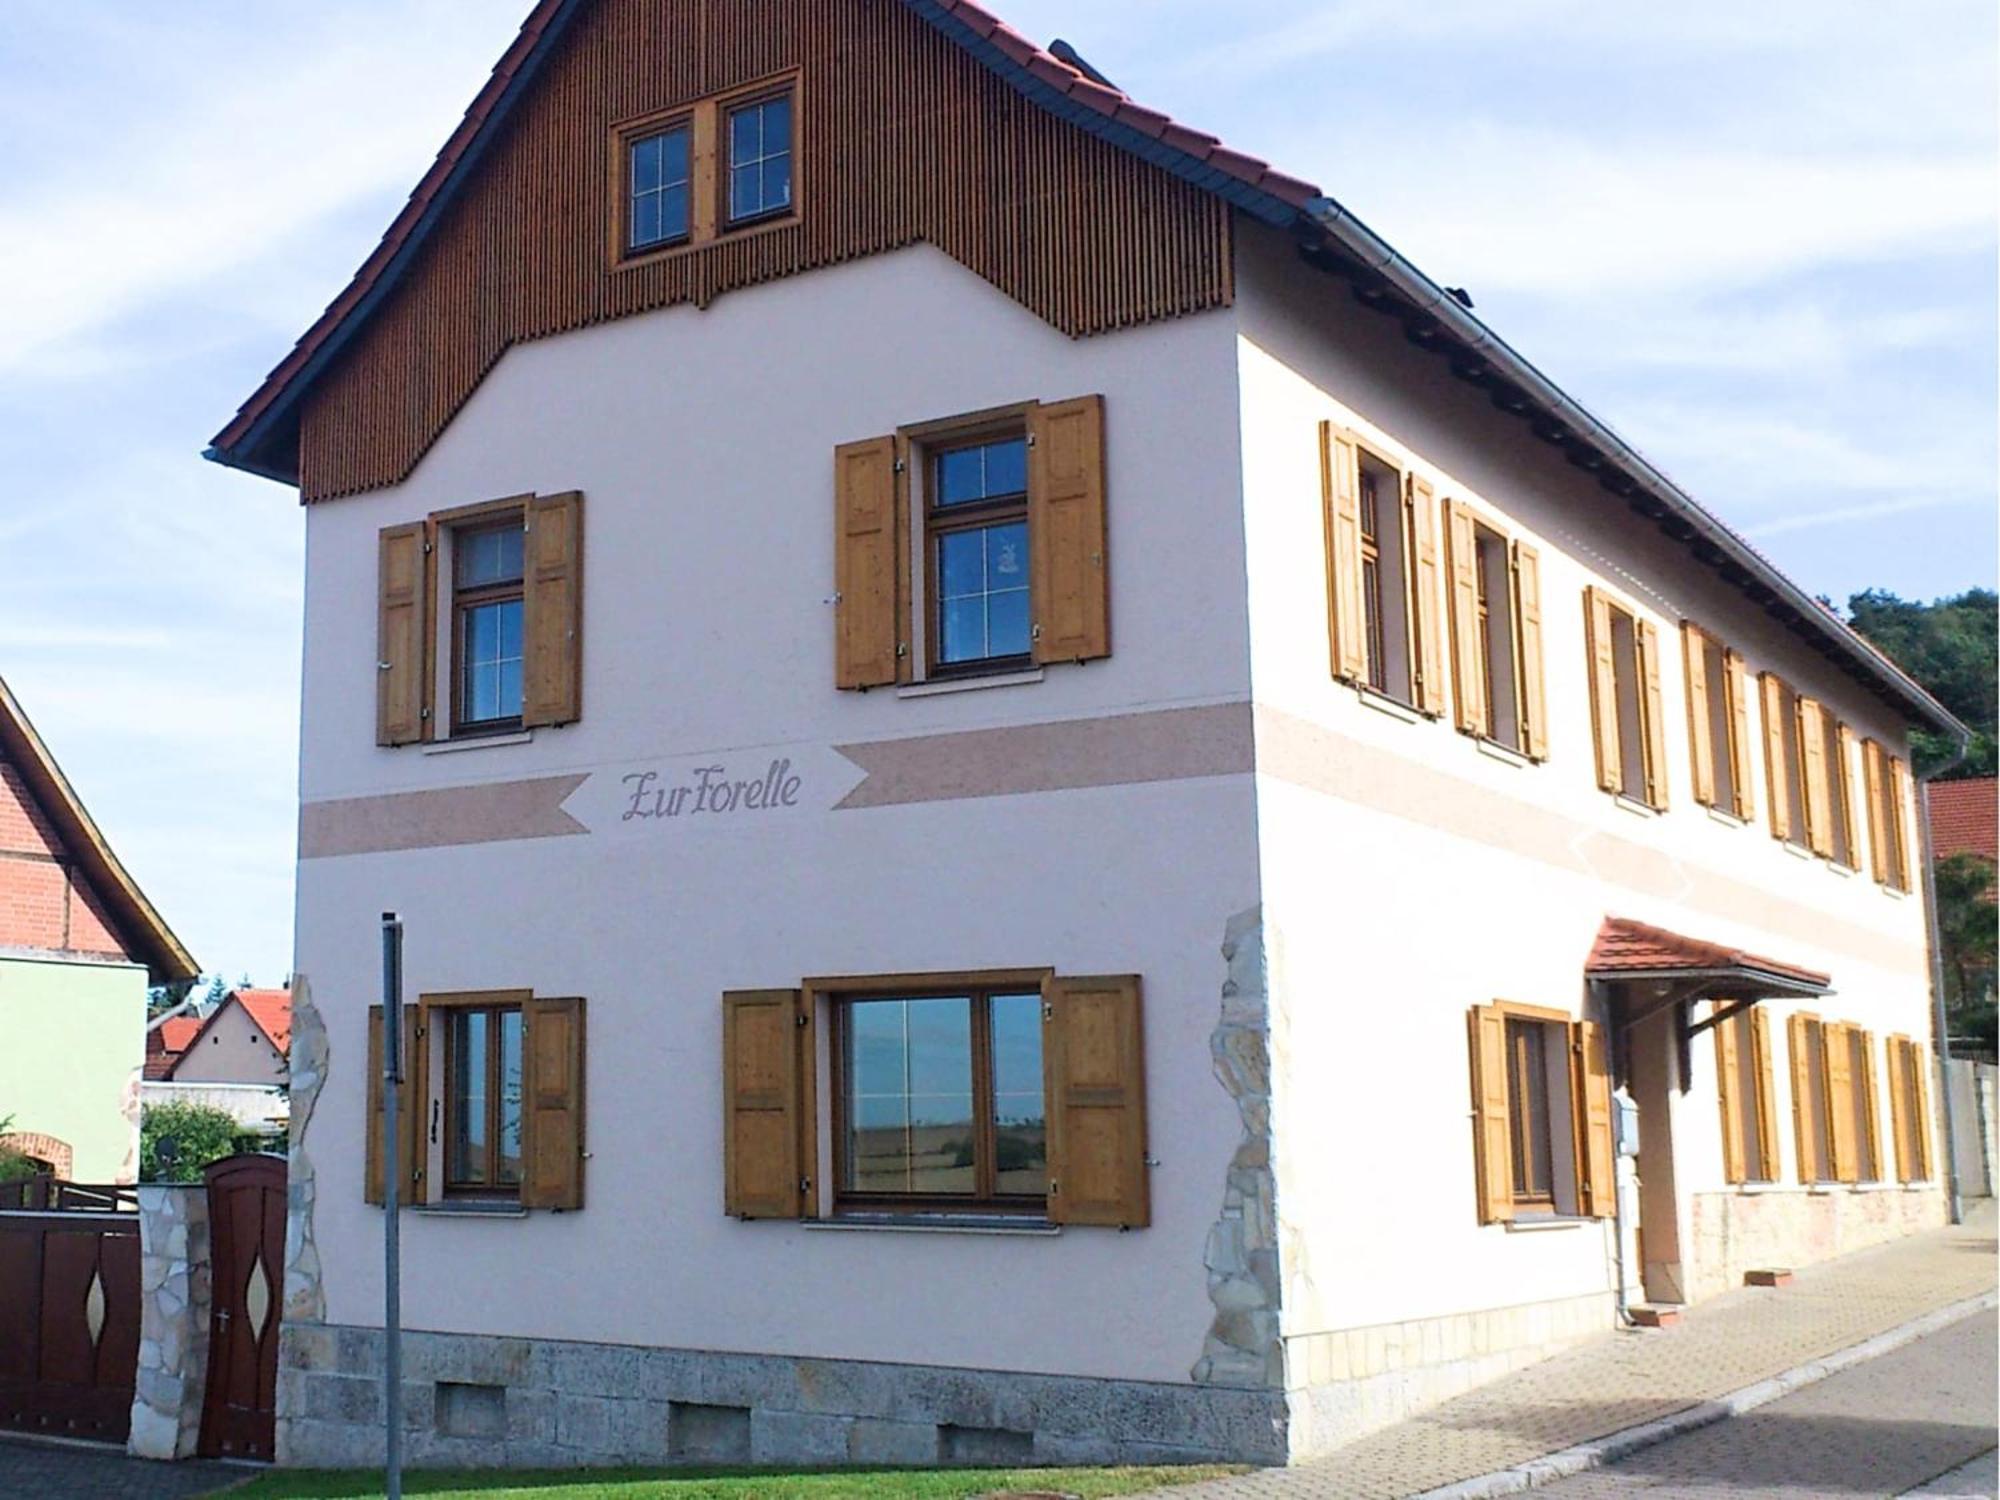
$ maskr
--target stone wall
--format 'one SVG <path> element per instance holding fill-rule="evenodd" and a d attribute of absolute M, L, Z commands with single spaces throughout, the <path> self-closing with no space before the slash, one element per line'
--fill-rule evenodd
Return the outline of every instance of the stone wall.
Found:
<path fill-rule="evenodd" d="M 141 1236 L 141 1331 L 128 1451 L 138 1457 L 169 1460 L 191 1456 L 195 1450 L 205 1389 L 210 1308 L 210 1257 L 206 1189 L 198 1183 L 142 1185 L 137 1189 Z"/>
<path fill-rule="evenodd" d="M 1692 1246 L 1688 1261 L 1688 1296 L 1693 1302 L 1738 1287 L 1747 1269 L 1797 1268 L 1944 1224 L 1947 1212 L 1940 1187 L 1885 1185 L 1862 1188 L 1775 1188 L 1693 1194 L 1690 1214 Z"/>
<path fill-rule="evenodd" d="M 429 1333 L 408 1333 L 403 1347 L 405 1452 L 413 1464 L 493 1467 L 695 1463 L 808 1465 L 1073 1464 L 1232 1461 L 1272 1464 L 1286 1461 L 1282 1393 L 963 1369 Z M 288 1323 L 280 1352 L 277 1441 L 281 1465 L 360 1466 L 382 1462 L 383 1337 L 379 1329 Z"/>

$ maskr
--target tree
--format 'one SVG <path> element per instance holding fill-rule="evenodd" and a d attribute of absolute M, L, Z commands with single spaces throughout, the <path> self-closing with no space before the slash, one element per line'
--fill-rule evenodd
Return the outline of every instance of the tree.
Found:
<path fill-rule="evenodd" d="M 196 980 L 191 978 L 149 987 L 147 1002 L 147 1019 L 151 1021 L 182 1004 L 193 990 Z"/>
<path fill-rule="evenodd" d="M 37 1168 L 25 1155 L 8 1148 L 0 1147 L 0 1183 L 23 1180 L 37 1175 Z M 13 1116 L 0 1116 L 0 1137 L 7 1135 L 13 1129 Z"/>
<path fill-rule="evenodd" d="M 1974 732 L 1966 761 L 1946 774 L 1952 778 L 1995 775 L 1999 710 L 1996 706 L 1996 675 L 2000 675 L 2000 598 L 1992 590 L 1974 589 L 1929 603 L 1907 601 L 1886 590 L 1869 590 L 1849 597 L 1849 617 L 1854 628 L 1884 652 Z M 1916 729 L 1911 735 L 1919 775 L 1951 758 L 1948 740 L 1932 732 Z"/>
<path fill-rule="evenodd" d="M 1996 1048 L 1996 944 L 1997 938 L 1993 866 L 1978 854 L 1962 853 L 1935 862 L 1936 906 L 1948 1022 L 1952 1035 L 1974 1037 L 1986 1052 Z"/>
<path fill-rule="evenodd" d="M 189 1102 L 172 1102 L 144 1107 L 141 1123 L 140 1178 L 142 1182 L 199 1182 L 205 1167 L 234 1153 L 256 1143 L 229 1113 L 213 1106 Z M 161 1166 L 159 1144 L 168 1137 L 174 1141 L 171 1166 Z"/>

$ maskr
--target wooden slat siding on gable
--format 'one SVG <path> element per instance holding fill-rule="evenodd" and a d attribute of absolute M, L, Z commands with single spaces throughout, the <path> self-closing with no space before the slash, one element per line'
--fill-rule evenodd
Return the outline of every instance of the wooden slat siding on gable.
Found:
<path fill-rule="evenodd" d="M 1775 1076 L 1769 1014 L 1761 1005 L 1751 1011 L 1751 1038 L 1755 1048 L 1756 1107 L 1758 1112 L 1761 1181 L 1777 1182 L 1781 1174 L 1781 1152 L 1775 1101 Z"/>
<path fill-rule="evenodd" d="M 1363 682 L 1367 674 L 1362 573 L 1359 497 L 1359 448 L 1354 436 L 1327 422 L 1320 423 L 1320 440 L 1324 539 L 1326 559 L 1330 671 L 1337 680 Z"/>
<path fill-rule="evenodd" d="M 1028 500 L 1034 659 L 1039 663 L 1077 662 L 1109 656 L 1111 650 L 1106 475 L 1105 407 L 1102 397 L 1094 395 L 1035 407 L 1030 414 L 1029 493 Z"/>
<path fill-rule="evenodd" d="M 523 609 L 524 675 L 523 725 L 529 727 L 567 724 L 580 717 L 583 637 L 583 496 L 578 492 L 534 496 L 527 506 Z"/>
<path fill-rule="evenodd" d="M 1442 716 L 1447 709 L 1445 633 L 1441 616 L 1441 592 L 1443 585 L 1437 500 L 1431 483 L 1412 474 L 1405 485 L 1406 543 L 1413 561 L 1412 574 L 1417 643 L 1416 707 L 1428 716 Z"/>
<path fill-rule="evenodd" d="M 898 444 L 892 435 L 840 445 L 835 451 L 835 683 L 839 688 L 864 688 L 892 684 L 907 677 L 909 654 L 904 641 L 908 612 L 901 582 L 905 560 L 903 509 L 896 471 Z"/>
<path fill-rule="evenodd" d="M 1505 1013 L 1496 1004 L 1472 1007 L 1467 1014 L 1473 1118 L 1476 1198 L 1478 1221 L 1483 1224 L 1509 1221 L 1514 1215 Z"/>
<path fill-rule="evenodd" d="M 523 1207 L 570 1210 L 582 1208 L 584 1201 L 585 1119 L 584 1051 L 585 1003 L 581 998 L 534 997 L 524 1003 L 521 1203 Z"/>
<path fill-rule="evenodd" d="M 1724 650 L 1724 675 L 1729 698 L 1729 748 L 1734 800 L 1733 812 L 1746 821 L 1754 815 L 1754 796 L 1750 780 L 1751 744 L 1750 703 L 1747 666 L 1743 657 L 1733 650 Z"/>
<path fill-rule="evenodd" d="M 1707 636 L 1692 621 L 1682 621 L 1682 635 L 1693 789 L 1695 801 L 1704 806 L 1715 806 L 1714 749 L 1711 728 L 1712 709 L 1709 698 L 1707 674 L 1708 653 L 1715 648 Z"/>
<path fill-rule="evenodd" d="M 797 990 L 734 991 L 723 996 L 724 1138 L 725 1209 L 730 1215 L 747 1219 L 796 1218 L 807 1212 L 813 1151 L 807 1073 L 813 1053 L 809 1027 L 801 1027 L 802 997 Z"/>
<path fill-rule="evenodd" d="M 1490 733 L 1491 713 L 1487 698 L 1485 669 L 1478 627 L 1477 564 L 1475 521 L 1472 512 L 1462 502 L 1449 498 L 1444 501 L 1447 581 L 1451 627 L 1453 688 L 1457 728 L 1466 733 L 1482 737 Z"/>
<path fill-rule="evenodd" d="M 1666 727 L 1662 683 L 1663 670 L 1661 649 L 1657 628 L 1650 620 L 1636 620 L 1635 625 L 1639 666 L 1645 752 L 1645 790 L 1647 803 L 1656 809 L 1665 810 L 1669 804 L 1669 787 Z"/>
<path fill-rule="evenodd" d="M 1522 722 L 1522 749 L 1532 760 L 1546 760 L 1549 753 L 1549 731 L 1546 692 L 1545 655 L 1539 553 L 1535 548 L 1517 538 L 1511 547 Z"/>
<path fill-rule="evenodd" d="M 510 344 L 671 305 L 705 305 L 732 290 L 920 242 L 935 246 L 1065 333 L 1080 337 L 1230 304 L 1233 298 L 1232 213 L 1221 199 L 1040 109 L 904 6 L 836 0 L 764 0 L 754 16 L 724 0 L 602 0 L 573 25 L 415 261 L 302 408 L 300 486 L 307 501 L 378 488 L 404 479 Z M 616 123 L 798 69 L 795 160 L 801 210 L 796 219 L 616 269 L 607 254 L 614 179 L 606 158 Z"/>
<path fill-rule="evenodd" d="M 1138 975 L 1051 978 L 1044 982 L 1044 1059 L 1049 1175 L 1048 1217 L 1054 1223 L 1139 1228 L 1150 1223 L 1143 1026 Z"/>
<path fill-rule="evenodd" d="M 410 744 L 427 737 L 428 657 L 430 653 L 429 560 L 429 524 L 421 521 L 385 528 L 378 535 L 378 636 L 376 670 L 377 744 L 387 746 Z"/>

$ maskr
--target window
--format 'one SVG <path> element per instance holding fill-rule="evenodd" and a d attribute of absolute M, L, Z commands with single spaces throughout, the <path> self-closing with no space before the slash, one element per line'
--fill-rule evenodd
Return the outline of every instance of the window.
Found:
<path fill-rule="evenodd" d="M 1610 1215 L 1615 1194 L 1615 1161 L 1611 1135 L 1611 1082 L 1601 1029 L 1591 1022 L 1575 1022 L 1558 1012 L 1504 1002 L 1474 1007 L 1469 1016 L 1475 1113 L 1475 1151 L 1481 1223 L 1538 1215 Z"/>
<path fill-rule="evenodd" d="M 1905 763 L 1871 738 L 1863 742 L 1864 781 L 1868 812 L 1873 873 L 1878 882 L 1908 893 L 1913 888 L 1908 833 L 1910 798 L 1909 776 Z"/>
<path fill-rule="evenodd" d="M 1661 810 L 1667 805 L 1664 725 L 1661 698 L 1658 642 L 1656 628 L 1594 586 L 1586 591 L 1587 621 L 1592 667 L 1592 698 L 1599 783 L 1603 789 Z"/>
<path fill-rule="evenodd" d="M 643 251 L 685 240 L 691 233 L 692 187 L 692 128 L 686 123 L 631 139 L 626 149 L 629 161 L 626 248 L 630 251 Z"/>
<path fill-rule="evenodd" d="M 581 716 L 583 495 L 570 492 L 471 505 L 384 529 L 378 534 L 377 745 L 398 746 L 449 736 L 568 724 Z"/>
<path fill-rule="evenodd" d="M 1452 670 L 1459 729 L 1540 760 L 1547 757 L 1538 553 L 1524 542 L 1510 539 L 1463 502 L 1449 497 L 1444 503 L 1448 564 Z"/>
<path fill-rule="evenodd" d="M 1896 1035 L 1887 1039 L 1886 1050 L 1897 1179 L 1905 1184 L 1930 1180 L 1932 1173 L 1931 1121 L 1927 1093 L 1927 1061 L 1925 1049 L 1906 1036 Z"/>
<path fill-rule="evenodd" d="M 1805 763 L 1806 738 L 1803 730 L 1799 697 L 1787 681 L 1767 671 L 1760 676 L 1766 750 L 1767 791 L 1771 807 L 1771 825 L 1773 836 L 1799 849 L 1811 849 L 1807 817 L 1807 775 Z"/>
<path fill-rule="evenodd" d="M 448 1194 L 491 1195 L 517 1194 L 521 1183 L 523 1084 L 523 1015 L 519 1005 L 453 1008 L 444 1012 L 444 1086 L 442 1106 L 445 1159 L 445 1189 Z"/>
<path fill-rule="evenodd" d="M 1445 670 L 1437 604 L 1440 579 L 1437 507 L 1431 484 L 1364 446 L 1355 435 L 1324 421 L 1319 427 L 1326 552 L 1329 640 L 1333 677 L 1372 690 L 1434 717 L 1445 712 Z"/>
<path fill-rule="evenodd" d="M 453 607 L 453 732 L 518 728 L 522 720 L 524 575 L 524 530 L 517 512 L 495 523 L 455 529 L 452 535 Z"/>
<path fill-rule="evenodd" d="M 1864 1183 L 1880 1182 L 1882 1175 L 1880 1155 L 1879 1112 L 1873 1057 L 1874 1050 L 1872 1033 L 1850 1025 L 1844 1029 L 1843 1041 L 1848 1050 L 1850 1074 L 1853 1083 L 1850 1102 L 1854 1117 L 1855 1168 L 1854 1179 Z"/>
<path fill-rule="evenodd" d="M 1850 870 L 1860 866 L 1854 826 L 1849 768 L 1851 735 L 1845 725 L 1822 708 L 1806 726 L 1806 733 L 1817 729 L 1821 742 L 1820 757 L 1825 783 L 1824 789 L 1816 798 L 1809 794 L 1808 807 L 1824 803 L 1826 827 L 1822 836 L 1815 828 L 1814 849 Z"/>
<path fill-rule="evenodd" d="M 609 134 L 609 181 L 614 212 L 610 232 L 610 262 L 613 270 L 711 244 L 738 231 L 789 222 L 798 207 L 797 144 L 797 83 L 790 78 L 762 81 L 729 92 L 683 102 L 614 125 Z"/>
<path fill-rule="evenodd" d="M 1404 703 L 1413 703 L 1412 627 L 1400 473 L 1363 450 L 1358 457 L 1361 573 L 1365 664 L 1365 679 L 1368 685 Z"/>
<path fill-rule="evenodd" d="M 1042 1001 L 1039 989 L 967 989 L 958 994 L 857 996 L 839 999 L 833 1009 L 840 1111 L 836 1148 L 836 1197 L 843 1205 L 930 1204 L 1003 1208 L 1040 1207 L 1048 1192 L 1047 1145 L 1042 1046 Z"/>
<path fill-rule="evenodd" d="M 930 598 L 929 668 L 934 673 L 1027 666 L 1031 654 L 1028 537 L 1028 470 L 1025 432 L 937 450 L 931 466 L 925 510 Z"/>
<path fill-rule="evenodd" d="M 834 453 L 836 687 L 848 689 L 1007 672 L 1106 657 L 1111 651 L 1104 410 L 1102 397 L 1088 396 L 1052 403 L 1032 402 L 907 426 L 881 437 L 841 444 Z"/>
<path fill-rule="evenodd" d="M 1773 1076 L 1767 1015 L 1761 1007 L 1731 1012 L 1713 1027 L 1716 1043 L 1719 1096 L 1725 1179 L 1731 1183 L 1774 1182 L 1780 1177 L 1779 1150 L 1773 1098 Z M 1717 1008 L 1726 1010 L 1736 1003 L 1731 1001 L 1716 1001 Z"/>
<path fill-rule="evenodd" d="M 1742 656 L 1726 648 L 1691 621 L 1682 625 L 1694 793 L 1697 802 L 1747 820 L 1754 809 L 1749 777 L 1747 671 Z"/>
<path fill-rule="evenodd" d="M 1808 1185 L 1837 1181 L 1832 1133 L 1826 1028 L 1816 1015 L 1795 1014 L 1789 1020 L 1792 1080 L 1800 1181 Z"/>
<path fill-rule="evenodd" d="M 786 211 L 792 202 L 792 109 L 790 93 L 782 93 L 729 109 L 726 114 L 729 159 L 727 220 L 731 227 Z"/>

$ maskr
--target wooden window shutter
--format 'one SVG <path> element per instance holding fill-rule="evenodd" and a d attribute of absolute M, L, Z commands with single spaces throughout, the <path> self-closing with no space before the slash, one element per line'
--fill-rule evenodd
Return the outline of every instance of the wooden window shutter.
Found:
<path fill-rule="evenodd" d="M 1904 1045 L 1909 1064 L 1909 1082 L 1908 1089 L 1912 1132 L 1911 1158 L 1916 1180 L 1929 1181 L 1933 1176 L 1932 1152 L 1933 1144 L 1933 1125 L 1928 1102 L 1928 1079 L 1929 1067 L 1926 1048 L 1907 1039 Z"/>
<path fill-rule="evenodd" d="M 1591 669 L 1591 703 L 1598 786 L 1613 793 L 1622 791 L 1624 785 L 1616 685 L 1616 664 L 1609 597 L 1593 586 L 1585 590 L 1586 636 Z"/>
<path fill-rule="evenodd" d="M 1908 1077 L 1906 1051 L 1908 1040 L 1900 1035 L 1892 1035 L 1886 1039 L 1885 1045 L 1896 1178 L 1901 1182 L 1912 1182 L 1909 1119 Z"/>
<path fill-rule="evenodd" d="M 585 1120 L 585 1002 L 580 998 L 536 997 L 524 1002 L 522 1144 L 524 1166 L 520 1197 L 524 1207 L 563 1210 L 581 1209 L 584 1200 Z"/>
<path fill-rule="evenodd" d="M 1887 838 L 1883 783 L 1884 759 L 1879 743 L 1870 737 L 1862 744 L 1863 786 L 1871 871 L 1878 884 L 1888 881 Z"/>
<path fill-rule="evenodd" d="M 1478 626 L 1478 564 L 1473 513 L 1461 502 L 1451 498 L 1444 501 L 1454 694 L 1457 709 L 1456 724 L 1461 731 L 1483 737 L 1490 733 L 1491 714 L 1487 698 L 1485 669 Z"/>
<path fill-rule="evenodd" d="M 1033 654 L 1037 663 L 1076 662 L 1105 657 L 1111 653 L 1108 549 L 1106 454 L 1103 397 L 1094 395 L 1035 407 L 1029 416 L 1029 533 Z"/>
<path fill-rule="evenodd" d="M 1828 1146 L 1830 1178 L 1849 1183 L 1859 1181 L 1856 1149 L 1854 1099 L 1849 1027 L 1843 1024 L 1828 1024 L 1822 1028 L 1823 1072 L 1823 1105 L 1827 1113 L 1827 1123 L 1823 1133 Z"/>
<path fill-rule="evenodd" d="M 1809 1185 L 1817 1180 L 1818 1156 L 1815 1144 L 1810 1059 L 1810 1028 L 1818 1023 L 1816 1018 L 1806 1013 L 1797 1013 L 1788 1018 L 1788 1036 L 1792 1101 L 1799 1182 Z"/>
<path fill-rule="evenodd" d="M 1364 681 L 1367 673 L 1359 495 L 1359 448 L 1354 436 L 1322 421 L 1320 432 L 1324 532 L 1326 552 L 1329 642 L 1332 675 L 1341 681 Z"/>
<path fill-rule="evenodd" d="M 424 1122 L 428 1112 L 428 1059 L 421 1007 L 415 1004 L 404 1005 L 403 1084 L 399 1104 L 397 1158 L 400 1202 L 405 1206 L 425 1201 Z M 385 1201 L 384 1177 L 385 1157 L 382 1135 L 384 1098 L 383 1071 L 382 1005 L 369 1007 L 367 1043 L 367 1105 L 365 1153 L 365 1201 L 379 1205 Z"/>
<path fill-rule="evenodd" d="M 1747 1102 L 1754 1108 L 1754 1101 L 1744 1101 L 1741 1092 L 1739 1017 L 1733 1016 L 1712 1027 L 1716 1043 L 1717 1088 L 1725 1181 L 1738 1185 L 1748 1179 L 1748 1166 L 1744 1151 L 1743 1113 Z"/>
<path fill-rule="evenodd" d="M 1746 821 L 1754 815 L 1754 799 L 1750 776 L 1751 721 L 1747 666 L 1742 656 L 1733 650 L 1724 649 L 1724 675 L 1728 698 L 1728 745 L 1734 800 L 1733 813 Z"/>
<path fill-rule="evenodd" d="M 1413 560 L 1411 575 L 1417 645 L 1417 708 L 1428 715 L 1440 716 L 1446 711 L 1445 656 L 1439 600 L 1441 581 L 1437 503 L 1433 489 L 1429 482 L 1412 474 L 1405 485 L 1405 510 L 1408 553 Z"/>
<path fill-rule="evenodd" d="M 835 451 L 835 582 L 836 686 L 843 689 L 861 689 L 896 683 L 908 662 L 909 612 L 901 585 L 905 531 L 897 469 L 899 444 L 893 435 L 840 445 Z"/>
<path fill-rule="evenodd" d="M 1512 1154 L 1505 1013 L 1497 1005 L 1471 1007 L 1468 1017 L 1475 1175 L 1478 1221 L 1482 1224 L 1510 1221 L 1515 1215 L 1512 1188 Z"/>
<path fill-rule="evenodd" d="M 1543 620 L 1538 550 L 1517 538 L 1511 545 L 1513 592 L 1519 672 L 1522 749 L 1532 760 L 1546 760 L 1549 753 L 1549 730 L 1546 698 Z"/>
<path fill-rule="evenodd" d="M 725 1210 L 742 1219 L 801 1218 L 808 1212 L 816 1153 L 811 1076 L 816 1063 L 810 1016 L 799 990 L 732 991 L 723 996 L 724 1138 Z"/>
<path fill-rule="evenodd" d="M 1831 783 L 1838 791 L 1839 820 L 1844 826 L 1845 852 L 1842 862 L 1846 868 L 1858 871 L 1861 866 L 1859 831 L 1855 815 L 1856 802 L 1853 796 L 1852 766 L 1854 759 L 1854 736 L 1845 722 L 1838 722 L 1835 733 L 1837 764 L 1830 768 Z"/>
<path fill-rule="evenodd" d="M 580 718 L 582 650 L 583 496 L 578 492 L 534 496 L 527 505 L 523 590 L 523 726 L 531 727 L 567 724 Z"/>
<path fill-rule="evenodd" d="M 1914 887 L 1914 847 L 1910 836 L 1913 802 L 1910 772 L 1905 760 L 1891 755 L 1888 759 L 1889 775 L 1888 780 L 1892 794 L 1887 800 L 1887 817 L 1892 821 L 1889 848 L 1893 856 L 1892 871 L 1896 888 L 1908 894 Z"/>
<path fill-rule="evenodd" d="M 427 682 L 433 618 L 429 604 L 429 523 L 419 521 L 380 530 L 378 544 L 377 744 L 398 747 L 426 739 L 429 727 Z"/>
<path fill-rule="evenodd" d="M 1770 808 L 1770 825 L 1773 836 L 1781 841 L 1789 839 L 1792 833 L 1789 797 L 1789 768 L 1783 704 L 1783 683 L 1771 672 L 1763 672 L 1759 677 L 1764 731 L 1766 782 Z"/>
<path fill-rule="evenodd" d="M 1782 1174 L 1775 1097 L 1774 1065 L 1768 1013 L 1761 1005 L 1750 1012 L 1750 1037 L 1755 1050 L 1756 1107 L 1760 1158 L 1760 1180 L 1777 1182 Z"/>
<path fill-rule="evenodd" d="M 1693 795 L 1698 804 L 1712 807 L 1715 803 L 1714 759 L 1707 671 L 1708 652 L 1714 648 L 1707 636 L 1691 621 L 1683 621 L 1681 627 L 1686 688 Z"/>
<path fill-rule="evenodd" d="M 1579 1197 L 1581 1212 L 1588 1217 L 1609 1218 L 1615 1213 L 1617 1187 L 1611 1076 L 1603 1027 L 1588 1020 L 1574 1023 L 1571 1029 L 1577 1104 L 1578 1160 L 1582 1168 Z"/>
<path fill-rule="evenodd" d="M 1863 1136 L 1859 1145 L 1869 1164 L 1873 1176 L 1868 1180 L 1880 1180 L 1883 1174 L 1879 1113 L 1880 1105 L 1876 1077 L 1874 1033 L 1864 1030 L 1856 1030 L 1861 1043 L 1856 1051 L 1859 1058 L 1860 1071 L 1855 1083 L 1859 1099 Z"/>
<path fill-rule="evenodd" d="M 1138 1228 L 1150 1223 L 1144 1052 L 1139 975 L 1051 978 L 1044 982 L 1044 1056 L 1049 1184 L 1047 1217 L 1054 1223 Z"/>
<path fill-rule="evenodd" d="M 1643 725 L 1646 761 L 1645 776 L 1646 800 L 1655 809 L 1664 810 L 1669 804 L 1666 722 L 1663 703 L 1661 651 L 1657 629 L 1650 621 L 1635 621 L 1641 678 Z"/>
<path fill-rule="evenodd" d="M 1796 700 L 1799 737 L 1802 753 L 1805 822 L 1808 845 L 1814 854 L 1829 856 L 1833 850 L 1830 793 L 1825 753 L 1823 708 L 1816 700 L 1801 695 Z"/>

